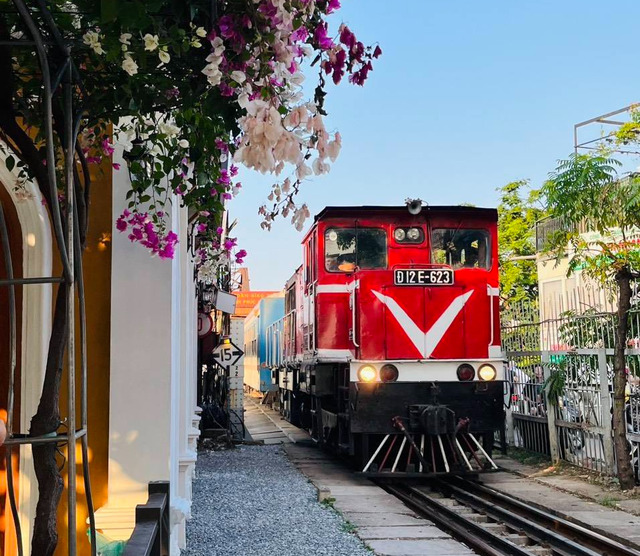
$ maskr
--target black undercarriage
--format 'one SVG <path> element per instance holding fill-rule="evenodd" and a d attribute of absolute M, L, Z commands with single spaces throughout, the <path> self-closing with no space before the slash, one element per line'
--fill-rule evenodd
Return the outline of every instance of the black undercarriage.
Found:
<path fill-rule="evenodd" d="M 349 382 L 347 365 L 309 366 L 303 371 L 289 368 L 284 388 L 279 389 L 280 410 L 284 417 L 295 425 L 307 429 L 319 444 L 335 452 L 347 455 L 359 471 L 380 476 L 398 473 L 428 475 L 475 473 L 496 468 L 491 459 L 495 431 L 502 431 L 504 421 L 503 382 L 419 382 L 363 383 Z"/>

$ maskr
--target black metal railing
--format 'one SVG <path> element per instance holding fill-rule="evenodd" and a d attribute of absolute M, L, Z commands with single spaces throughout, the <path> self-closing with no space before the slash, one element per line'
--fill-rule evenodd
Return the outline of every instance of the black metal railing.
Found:
<path fill-rule="evenodd" d="M 570 224 L 557 217 L 546 217 L 536 223 L 536 252 L 542 252 L 549 247 L 548 243 L 556 233 L 563 231 L 577 232 L 579 234 L 584 234 L 592 231 L 588 222 L 584 220 L 577 224 Z"/>
<path fill-rule="evenodd" d="M 170 516 L 170 504 L 169 485 L 168 481 L 149 482 L 148 489 L 149 496 L 146 504 L 139 504 L 136 508 L 135 519 L 136 523 L 133 533 L 126 545 L 123 556 L 169 556 Z"/>
<path fill-rule="evenodd" d="M 535 230 L 536 232 L 536 251 L 540 252 L 544 251 L 548 241 L 553 235 L 565 228 L 560 218 L 552 218 L 548 217 L 537 222 Z"/>

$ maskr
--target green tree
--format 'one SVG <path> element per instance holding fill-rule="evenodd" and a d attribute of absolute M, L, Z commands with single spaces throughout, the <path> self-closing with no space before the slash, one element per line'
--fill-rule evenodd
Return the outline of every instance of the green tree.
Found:
<path fill-rule="evenodd" d="M 530 190 L 527 195 L 525 191 L 529 184 L 526 179 L 509 183 L 498 190 L 501 194 L 498 215 L 499 258 L 500 264 L 501 294 L 504 305 L 524 300 L 536 300 L 538 293 L 538 283 L 536 262 L 534 258 L 536 253 L 535 236 L 535 223 L 546 215 L 546 210 L 540 205 L 540 194 L 538 190 Z"/>
<path fill-rule="evenodd" d="M 625 353 L 629 332 L 629 312 L 632 294 L 632 282 L 640 276 L 640 252 L 636 244 L 629 240 L 630 234 L 640 226 L 640 183 L 637 178 L 619 179 L 617 171 L 620 162 L 604 154 L 573 154 L 566 160 L 561 160 L 542 190 L 547 200 L 550 215 L 561 219 L 564 225 L 561 231 L 552 236 L 547 249 L 558 257 L 569 256 L 569 273 L 579 269 L 596 280 L 603 286 L 615 290 L 617 297 L 617 314 L 614 350 L 613 409 L 614 450 L 616 455 L 618 476 L 622 489 L 634 488 L 634 479 L 626 433 L 625 407 L 625 388 L 627 381 L 625 359 Z M 598 232 L 600 237 L 595 241 L 589 241 L 579 232 L 580 228 Z"/>

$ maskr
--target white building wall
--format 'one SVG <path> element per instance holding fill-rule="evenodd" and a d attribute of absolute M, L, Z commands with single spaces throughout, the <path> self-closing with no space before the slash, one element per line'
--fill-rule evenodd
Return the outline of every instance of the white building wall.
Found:
<path fill-rule="evenodd" d="M 197 345 L 193 338 L 196 328 L 196 301 L 193 280 L 193 269 L 187 246 L 187 215 L 177 199 L 172 206 L 172 228 L 180 238 L 173 261 L 160 260 L 139 244 L 130 242 L 125 234 L 113 229 L 112 256 L 110 429 L 108 504 L 97 512 L 97 527 L 112 539 L 128 539 L 133 528 L 135 505 L 146 502 L 148 482 L 158 480 L 170 480 L 171 486 L 172 556 L 179 554 L 185 540 L 185 520 L 190 516 L 191 484 L 196 455 L 192 442 L 195 404 L 194 365 Z M 113 194 L 113 222 L 117 219 L 126 207 L 125 195 L 129 185 L 128 173 L 119 149 L 114 156 L 114 162 L 120 162 L 122 170 L 114 171 Z"/>

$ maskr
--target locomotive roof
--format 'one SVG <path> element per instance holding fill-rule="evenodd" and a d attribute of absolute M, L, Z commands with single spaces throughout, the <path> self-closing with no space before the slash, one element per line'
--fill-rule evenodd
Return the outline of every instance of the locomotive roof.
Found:
<path fill-rule="evenodd" d="M 340 216 L 357 213 L 378 213 L 382 212 L 407 214 L 408 210 L 406 205 L 400 206 L 327 206 L 315 216 L 314 221 L 316 222 L 328 216 Z M 493 208 L 485 208 L 466 206 L 428 206 L 423 206 L 420 214 L 437 213 L 459 213 L 497 218 L 497 209 Z"/>

